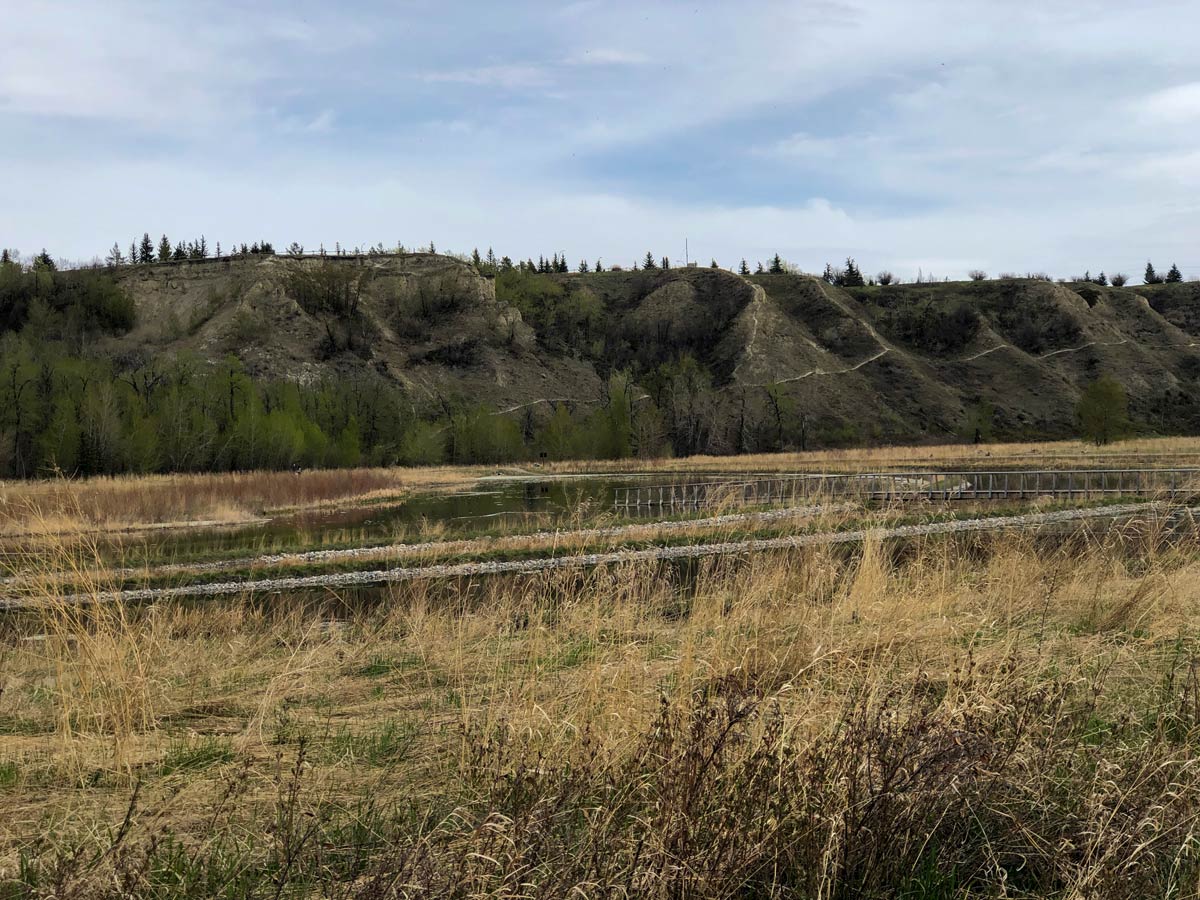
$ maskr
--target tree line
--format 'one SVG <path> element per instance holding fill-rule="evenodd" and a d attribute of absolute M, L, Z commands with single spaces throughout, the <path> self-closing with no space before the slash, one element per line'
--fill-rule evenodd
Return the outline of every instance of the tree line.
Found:
<path fill-rule="evenodd" d="M 139 241 L 134 241 L 124 250 L 115 241 L 102 263 L 110 267 L 225 257 L 219 241 L 211 255 L 205 235 L 193 240 L 172 242 L 164 233 L 156 243 L 146 231 Z M 448 254 L 472 265 L 483 275 L 490 276 L 512 270 L 537 274 L 599 273 L 624 270 L 623 265 L 613 264 L 606 268 L 601 258 L 593 262 L 582 258 L 572 268 L 563 252 L 514 262 L 509 256 L 498 257 L 490 246 L 483 255 L 477 247 L 468 255 L 453 253 Z M 864 275 L 853 257 L 848 257 L 842 266 L 827 263 L 821 276 L 826 282 L 841 287 L 886 286 L 903 282 L 891 272 L 883 269 L 870 278 Z M 350 249 L 338 243 L 328 252 L 322 243 L 316 255 L 404 254 L 410 252 L 438 252 L 432 240 L 427 246 L 410 250 L 402 242 L 388 248 L 381 242 L 366 248 L 359 246 Z M 800 269 L 776 254 L 765 264 L 758 260 L 753 270 L 744 257 L 734 271 L 743 276 L 792 273 L 801 274 Z M 1123 273 L 1093 275 L 1089 272 L 1058 281 L 1124 287 L 1129 277 Z M 1151 261 L 1147 261 L 1143 277 L 1143 284 L 1181 283 L 1184 275 L 1174 262 L 1165 275 L 1159 274 Z M 271 241 L 233 244 L 226 255 L 235 256 L 274 255 L 276 251 Z M 670 258 L 649 252 L 629 266 L 630 271 L 672 269 Z M 1052 281 L 1051 277 L 1043 272 L 1002 272 L 998 277 L 1002 280 L 1018 278 Z M 0 248 L 0 265 L 19 262 L 14 250 Z M 919 272 L 914 282 L 925 283 L 950 280 Z M 981 268 L 968 271 L 968 279 L 975 281 L 984 281 L 989 277 Z M 303 245 L 293 242 L 283 252 L 298 256 L 306 253 Z M 44 248 L 36 259 L 48 261 L 49 257 Z M 712 269 L 722 268 L 714 257 L 709 264 Z"/>
<path fill-rule="evenodd" d="M 156 245 L 149 233 L 145 232 L 140 240 L 131 242 L 126 253 L 122 250 L 119 242 L 114 242 L 104 261 L 107 266 L 114 267 L 189 260 L 202 260 L 210 258 L 208 243 L 204 234 L 194 240 L 172 242 L 166 234 L 162 235 Z M 244 243 L 233 246 L 229 255 L 273 255 L 275 251 L 270 241 L 256 241 L 250 245 Z M 219 258 L 224 255 L 219 241 L 212 255 Z"/>

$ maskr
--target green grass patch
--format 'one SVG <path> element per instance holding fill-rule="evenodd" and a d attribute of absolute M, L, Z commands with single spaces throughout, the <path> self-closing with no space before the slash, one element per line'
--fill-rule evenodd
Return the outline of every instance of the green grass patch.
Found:
<path fill-rule="evenodd" d="M 343 761 L 359 761 L 378 766 L 393 765 L 406 759 L 414 746 L 418 733 L 417 726 L 412 723 L 393 719 L 389 719 L 377 727 L 363 731 L 354 731 L 344 728 L 332 736 L 328 744 L 329 752 L 335 757 Z"/>
<path fill-rule="evenodd" d="M 374 678 L 386 676 L 395 673 L 418 668 L 423 664 L 422 658 L 414 654 L 404 654 L 398 657 L 387 657 L 379 655 L 372 656 L 368 662 L 357 669 L 354 674 L 360 677 Z"/>
<path fill-rule="evenodd" d="M 231 761 L 234 757 L 233 749 L 227 741 L 214 737 L 207 737 L 196 741 L 182 740 L 174 742 L 169 746 L 160 766 L 161 774 L 167 775 L 198 771 Z"/>

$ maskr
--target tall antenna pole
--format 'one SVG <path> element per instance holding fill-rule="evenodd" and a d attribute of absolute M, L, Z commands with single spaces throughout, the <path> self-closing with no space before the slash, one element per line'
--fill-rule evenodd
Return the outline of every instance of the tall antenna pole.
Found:
<path fill-rule="evenodd" d="M 685 236 L 685 268 L 690 261 L 689 256 L 688 240 Z"/>

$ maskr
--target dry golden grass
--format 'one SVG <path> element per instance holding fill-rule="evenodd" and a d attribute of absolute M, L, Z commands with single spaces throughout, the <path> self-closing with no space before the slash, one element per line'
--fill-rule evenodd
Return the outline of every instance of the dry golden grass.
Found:
<path fill-rule="evenodd" d="M 262 472 L 103 477 L 22 482 L 0 481 L 0 536 L 40 532 L 69 533 L 88 530 L 224 524 L 252 521 L 271 511 L 395 499 L 411 492 L 468 483 L 482 474 L 482 470 L 441 468 L 417 469 L 392 468 L 386 469 L 308 470 L 300 472 Z"/>
<path fill-rule="evenodd" d="M 1166 437 L 1129 440 L 1098 447 L 1077 441 L 980 444 L 956 444 L 844 449 L 731 456 L 698 456 L 675 459 L 557 462 L 548 464 L 544 470 L 551 472 L 632 472 L 653 471 L 676 472 L 843 472 L 918 469 L 926 467 L 952 468 L 959 465 L 977 468 L 1014 466 L 1060 468 L 1067 467 L 1200 465 L 1200 437 Z"/>
<path fill-rule="evenodd" d="M 495 734 L 521 748 L 517 761 L 493 764 L 502 783 L 529 764 L 534 777 L 569 763 L 581 771 L 639 757 L 646 740 L 719 688 L 778 708 L 778 725 L 745 726 L 746 749 L 780 731 L 796 759 L 837 738 L 856 721 L 846 698 L 902 718 L 913 703 L 928 705 L 924 746 L 940 746 L 942 727 L 970 742 L 976 722 L 1022 707 L 1024 695 L 1082 697 L 1081 704 L 1024 727 L 1047 732 L 1086 712 L 1113 738 L 1114 760 L 1140 742 L 1155 746 L 1165 712 L 1191 697 L 1174 673 L 1196 665 L 1200 572 L 1194 537 L 1168 543 L 1149 525 L 1056 549 L 1027 535 L 924 541 L 900 554 L 875 540 L 856 551 L 827 548 L 674 567 L 648 564 L 472 582 L 407 584 L 367 598 L 304 597 L 138 608 L 64 608 L 48 589 L 46 608 L 6 619 L 0 648 L 0 812 L 6 824 L 0 873 L 15 878 L 19 856 L 49 852 L 35 837 L 54 833 L 61 846 L 105 846 L 126 815 L 135 782 L 142 785 L 132 827 L 149 842 L 165 828 L 215 852 L 209 831 L 218 820 L 243 837 L 278 813 L 291 758 L 320 802 L 347 810 L 368 797 L 374 804 L 415 803 L 432 815 L 459 801 L 465 778 L 500 750 Z M 1068 856 L 1067 896 L 1091 897 L 1127 848 L 1113 820 L 1087 860 Z M 844 896 L 850 876 L 840 842 L 812 880 L 822 896 Z M 1189 730 L 1169 759 L 1190 772 L 1194 733 Z M 95 889 L 108 863 L 73 875 L 76 890 Z M 1037 750 L 1018 737 L 1012 753 L 1035 767 Z M 236 814 L 226 823 L 218 798 L 237 790 Z M 473 895 L 510 896 L 482 875 Z M 710 882 L 693 884 L 687 895 L 726 896 Z M 843 807 L 824 811 L 830 817 L 858 815 L 848 793 Z M 1130 850 L 1126 876 L 1152 863 Z M 1011 788 L 1034 792 L 1033 768 Z M 53 565 L 84 566 L 74 555 Z"/>

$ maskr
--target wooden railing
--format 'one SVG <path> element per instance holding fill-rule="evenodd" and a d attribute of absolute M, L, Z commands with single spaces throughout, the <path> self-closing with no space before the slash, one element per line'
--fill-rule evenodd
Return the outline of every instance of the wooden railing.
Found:
<path fill-rule="evenodd" d="M 881 473 L 794 475 L 731 480 L 713 480 L 616 488 L 613 507 L 620 511 L 690 509 L 724 505 L 779 505 L 811 502 L 822 499 L 852 499 L 881 502 L 918 500 L 947 501 L 1030 499 L 1043 496 L 1078 499 L 1106 496 L 1151 496 L 1174 497 L 1200 493 L 1200 468 L 1132 468 L 1124 469 L 1064 469 L 976 471 L 972 470 L 891 472 Z"/>

